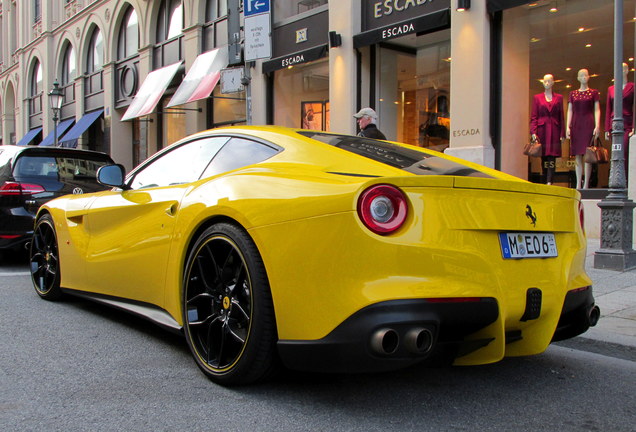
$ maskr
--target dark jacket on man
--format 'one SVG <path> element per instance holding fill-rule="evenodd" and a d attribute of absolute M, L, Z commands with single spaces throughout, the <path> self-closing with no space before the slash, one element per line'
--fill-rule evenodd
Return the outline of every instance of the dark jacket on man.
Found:
<path fill-rule="evenodd" d="M 364 129 L 360 131 L 359 136 L 376 139 L 382 140 L 386 140 L 387 139 L 385 135 L 378 129 L 376 125 L 371 123 L 367 125 Z"/>

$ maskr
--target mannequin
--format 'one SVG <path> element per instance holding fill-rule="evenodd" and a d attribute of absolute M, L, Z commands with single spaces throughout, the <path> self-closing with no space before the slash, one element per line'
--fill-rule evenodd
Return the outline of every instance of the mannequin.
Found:
<path fill-rule="evenodd" d="M 577 189 L 581 187 L 581 179 L 583 172 L 583 158 L 587 148 L 591 143 L 593 137 L 595 138 L 599 136 L 600 114 L 599 91 L 589 88 L 588 84 L 589 78 L 589 73 L 587 69 L 578 70 L 577 79 L 580 83 L 580 89 L 570 92 L 568 105 L 566 137 L 570 139 L 570 155 L 575 156 L 576 164 L 575 168 L 576 172 Z M 590 178 L 592 170 L 592 165 L 585 162 L 585 174 L 583 188 L 588 188 Z"/>
<path fill-rule="evenodd" d="M 542 82 L 544 87 L 544 92 L 534 95 L 531 114 L 530 131 L 533 139 L 539 139 L 542 144 L 542 166 L 543 170 L 546 174 L 546 183 L 551 186 L 556 166 L 556 158 L 561 156 L 561 143 L 565 136 L 563 105 L 563 96 L 553 92 L 554 79 L 552 74 L 546 74 L 543 78 Z"/>
<path fill-rule="evenodd" d="M 624 62 L 622 65 L 623 79 L 623 113 L 624 127 L 623 146 L 625 161 L 625 173 L 626 179 L 628 178 L 629 144 L 629 138 L 634 134 L 633 127 L 634 95 L 634 83 L 628 81 L 629 66 Z M 611 140 L 612 121 L 614 117 L 614 94 L 615 96 L 614 84 L 608 88 L 605 124 L 605 138 Z"/>

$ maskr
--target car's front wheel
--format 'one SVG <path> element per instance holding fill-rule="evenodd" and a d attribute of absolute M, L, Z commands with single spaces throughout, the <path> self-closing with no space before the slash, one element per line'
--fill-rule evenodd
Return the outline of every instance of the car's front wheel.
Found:
<path fill-rule="evenodd" d="M 37 220 L 30 248 L 30 265 L 31 275 L 35 290 L 40 297 L 49 300 L 54 300 L 60 298 L 62 294 L 60 287 L 60 268 L 57 237 L 52 217 L 47 213 Z"/>
<path fill-rule="evenodd" d="M 273 370 L 275 362 L 276 326 L 270 290 L 266 273 L 260 254 L 249 235 L 242 228 L 226 223 L 219 223 L 210 227 L 200 235 L 192 249 L 185 267 L 183 298 L 184 330 L 187 342 L 198 366 L 213 381 L 227 385 L 245 384 L 257 381 L 265 377 Z"/>

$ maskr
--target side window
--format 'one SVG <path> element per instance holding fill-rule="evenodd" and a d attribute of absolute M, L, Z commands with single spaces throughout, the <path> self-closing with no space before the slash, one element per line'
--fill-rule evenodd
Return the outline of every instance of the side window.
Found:
<path fill-rule="evenodd" d="M 193 182 L 200 178 L 201 174 L 212 158 L 227 141 L 228 137 L 210 137 L 193 141 L 180 146 L 164 154 L 158 159 L 151 162 L 135 175 L 130 184 L 132 189 L 166 186 Z"/>
<path fill-rule="evenodd" d="M 219 152 L 204 172 L 203 177 L 210 177 L 221 173 L 226 172 L 263 161 L 278 153 L 278 149 L 253 141 L 240 138 L 232 138 Z"/>

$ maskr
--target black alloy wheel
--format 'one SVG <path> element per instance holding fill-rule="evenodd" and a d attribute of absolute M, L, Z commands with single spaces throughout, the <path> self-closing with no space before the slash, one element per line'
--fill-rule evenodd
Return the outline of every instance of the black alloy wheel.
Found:
<path fill-rule="evenodd" d="M 35 290 L 40 297 L 49 300 L 54 300 L 60 298 L 62 294 L 60 287 L 60 268 L 57 238 L 53 220 L 49 214 L 45 214 L 37 221 L 32 240 L 30 250 L 30 265 L 31 275 Z"/>
<path fill-rule="evenodd" d="M 276 329 L 270 290 L 264 266 L 257 248 L 247 233 L 239 227 L 226 223 L 219 223 L 208 228 L 197 240 L 190 254 L 185 270 L 183 312 L 186 340 L 197 364 L 210 379 L 221 384 L 230 385 L 251 383 L 264 378 L 274 370 L 275 356 Z"/>

